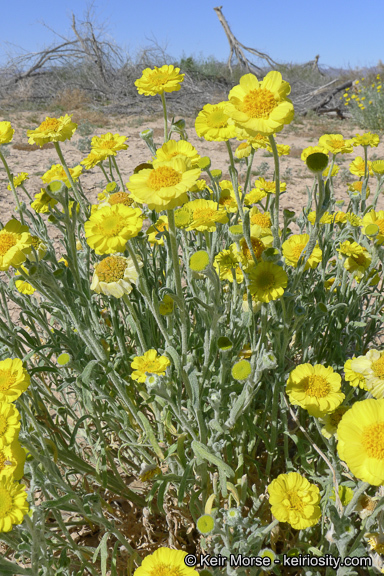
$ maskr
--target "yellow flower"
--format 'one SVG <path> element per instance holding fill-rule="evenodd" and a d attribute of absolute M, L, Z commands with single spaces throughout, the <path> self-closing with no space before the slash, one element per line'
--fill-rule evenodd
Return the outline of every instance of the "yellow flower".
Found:
<path fill-rule="evenodd" d="M 361 225 L 362 223 L 362 219 L 358 216 L 355 214 L 351 212 L 347 212 L 346 215 L 348 221 L 352 226 L 357 227 Z"/>
<path fill-rule="evenodd" d="M 116 155 L 117 151 L 121 150 L 125 150 L 129 147 L 125 142 L 127 138 L 126 136 L 121 136 L 117 133 L 113 135 L 110 131 L 107 134 L 99 136 L 94 136 L 91 141 L 91 152 L 97 155 L 100 154 L 101 156 L 105 155 L 105 158 L 109 156 Z"/>
<path fill-rule="evenodd" d="M 299 235 L 291 235 L 282 245 L 282 250 L 285 262 L 289 266 L 297 267 L 300 256 L 305 249 L 309 241 L 309 234 L 301 234 Z M 322 259 L 322 252 L 318 245 L 316 244 L 305 266 L 304 270 L 308 270 L 310 268 L 316 268 Z"/>
<path fill-rule="evenodd" d="M 255 188 L 256 190 L 260 190 L 265 192 L 268 194 L 275 194 L 276 192 L 276 182 L 272 181 L 268 181 L 261 177 L 255 181 Z M 282 182 L 280 182 L 280 192 L 282 192 L 286 191 L 286 183 Z M 252 191 L 252 189 L 250 193 L 251 195 Z"/>
<path fill-rule="evenodd" d="M 204 138 L 208 141 L 226 141 L 232 138 L 236 137 L 236 128 L 233 122 L 225 111 L 225 108 L 228 102 L 221 102 L 215 105 L 208 104 L 204 106 L 202 111 L 198 115 L 195 122 L 195 127 L 197 135 Z"/>
<path fill-rule="evenodd" d="M 122 256 L 108 256 L 96 265 L 90 288 L 98 294 L 102 293 L 116 298 L 120 298 L 125 294 L 129 294 L 132 290 L 132 285 L 137 283 L 138 278 L 138 274 L 134 265 L 133 261 L 130 257 L 126 258 Z M 137 258 L 140 269 L 144 265 L 139 258 Z"/>
<path fill-rule="evenodd" d="M 186 161 L 186 164 L 193 167 L 197 167 L 198 160 L 201 158 L 194 146 L 188 142 L 183 140 L 178 141 L 170 140 L 157 149 L 156 154 L 157 160 L 165 162 L 172 160 L 174 158 L 181 158 Z M 204 188 L 206 184 L 204 181 Z"/>
<path fill-rule="evenodd" d="M 273 240 L 270 229 L 264 229 L 257 225 L 251 226 L 250 234 L 251 243 L 256 260 L 260 260 L 265 249 L 272 246 Z M 243 264 L 243 266 L 253 262 L 253 258 L 245 238 L 241 238 L 239 242 L 241 250 L 241 252 L 238 252 L 236 243 L 234 243 L 230 246 L 239 259 Z"/>
<path fill-rule="evenodd" d="M 331 176 L 332 177 L 334 177 L 339 171 L 339 165 L 338 167 L 335 163 L 332 169 Z M 322 174 L 324 178 L 327 178 L 329 173 L 330 167 L 329 165 L 323 172 Z"/>
<path fill-rule="evenodd" d="M 135 85 L 138 89 L 138 93 L 148 96 L 160 95 L 166 92 L 172 92 L 180 90 L 180 84 L 184 79 L 184 74 L 179 74 L 180 70 L 172 65 L 165 65 L 160 68 L 155 66 L 153 70 L 149 68 L 144 69 L 141 78 L 135 81 Z"/>
<path fill-rule="evenodd" d="M 13 359 L 8 358 L 0 362 L 0 402 L 13 402 L 27 389 L 30 384 L 30 377 L 26 369 L 24 368 L 21 360 L 17 358 Z"/>
<path fill-rule="evenodd" d="M 244 204 L 247 206 L 255 204 L 267 196 L 267 192 L 263 189 L 259 188 L 254 188 L 250 190 L 250 192 L 245 195 L 244 200 Z"/>
<path fill-rule="evenodd" d="M 279 157 L 287 155 L 289 155 L 290 151 L 290 145 L 276 144 L 277 152 Z M 269 144 L 267 147 L 267 149 L 271 154 L 272 152 L 272 148 Z"/>
<path fill-rule="evenodd" d="M 183 229 L 184 229 L 188 226 L 191 219 L 191 213 L 183 208 L 176 209 L 174 213 L 175 219 L 175 223 L 176 227 Z"/>
<path fill-rule="evenodd" d="M 13 480 L 20 480 L 24 474 L 24 466 L 26 458 L 26 449 L 22 447 L 19 441 L 16 438 L 11 444 L 3 446 L 0 450 L 0 478 L 13 478 Z"/>
<path fill-rule="evenodd" d="M 368 225 L 372 224 L 376 224 L 379 228 L 379 232 L 375 239 L 378 244 L 380 245 L 384 243 L 384 210 L 377 211 L 372 210 L 365 214 L 362 220 L 363 229 L 362 230 L 363 234 L 365 234 L 366 229 Z"/>
<path fill-rule="evenodd" d="M 366 383 L 365 375 L 361 373 L 352 369 L 351 365 L 352 361 L 356 359 L 356 356 L 353 356 L 352 359 L 347 360 L 344 365 L 344 374 L 345 372 L 344 378 L 351 386 L 355 387 L 359 387 L 362 389 L 367 390 Z"/>
<path fill-rule="evenodd" d="M 376 486 L 384 484 L 384 399 L 367 399 L 362 401 L 354 403 L 352 407 L 343 417 L 338 427 L 338 437 L 339 441 L 337 447 L 340 458 L 347 464 L 351 472 L 359 479 Z"/>
<path fill-rule="evenodd" d="M 319 146 L 325 148 L 327 152 L 326 153 L 330 152 L 335 155 L 339 153 L 345 154 L 346 153 L 350 153 L 353 151 L 352 140 L 345 140 L 341 134 L 325 134 L 319 138 Z"/>
<path fill-rule="evenodd" d="M 35 194 L 35 200 L 31 204 L 31 206 L 36 213 L 48 213 L 50 212 L 49 208 L 53 208 L 57 204 L 57 200 L 51 198 L 43 188 L 40 193 Z"/>
<path fill-rule="evenodd" d="M 82 164 L 88 170 L 93 168 L 98 164 L 103 161 L 107 158 L 107 154 L 105 151 L 101 152 L 102 151 L 95 152 L 97 151 L 92 150 L 88 156 L 83 160 L 79 163 Z"/>
<path fill-rule="evenodd" d="M 227 180 L 219 181 L 219 185 L 221 189 L 221 192 L 219 200 L 219 206 L 225 208 L 228 213 L 233 213 L 238 211 L 238 207 L 236 197 L 234 192 L 232 183 Z"/>
<path fill-rule="evenodd" d="M 239 145 L 236 149 L 234 154 L 236 158 L 241 159 L 248 157 L 251 154 L 252 148 L 251 144 L 247 141 L 239 144 Z"/>
<path fill-rule="evenodd" d="M 25 180 L 29 179 L 29 174 L 25 172 L 21 172 L 14 178 L 13 179 L 13 183 L 15 188 L 19 187 Z M 6 188 L 10 191 L 12 191 L 12 188 L 10 184 Z"/>
<path fill-rule="evenodd" d="M 134 572 L 134 576 L 198 576 L 198 572 L 192 568 L 186 566 L 184 559 L 187 554 L 188 553 L 181 550 L 177 550 L 161 547 L 152 554 L 146 557 L 139 568 Z"/>
<path fill-rule="evenodd" d="M 269 499 L 272 513 L 279 522 L 288 522 L 294 529 L 301 530 L 315 525 L 318 521 L 321 515 L 321 510 L 319 506 L 320 500 L 319 488 L 313 484 L 309 483 L 307 479 L 295 472 L 291 472 L 287 474 L 281 474 L 268 485 Z"/>
<path fill-rule="evenodd" d="M 355 242 L 346 241 L 341 243 L 339 248 L 335 249 L 341 254 L 347 256 L 344 263 L 344 267 L 350 272 L 355 273 L 353 277 L 361 279 L 365 272 L 369 267 L 371 263 L 372 259 L 367 249 L 361 246 Z"/>
<path fill-rule="evenodd" d="M 357 181 L 350 184 L 348 186 L 348 190 L 350 190 L 352 192 L 357 192 L 361 194 L 362 192 L 363 181 Z M 370 194 L 370 188 L 368 185 L 366 188 L 366 198 L 368 198 Z"/>
<path fill-rule="evenodd" d="M 384 174 L 384 160 L 374 160 L 376 161 L 372 161 L 371 167 L 373 171 L 375 174 L 380 176 Z"/>
<path fill-rule="evenodd" d="M 271 262 L 266 262 L 262 261 L 250 270 L 249 275 L 249 290 L 251 294 L 256 296 L 259 301 L 266 302 L 280 298 L 283 294 L 288 282 L 288 275 L 280 266 Z"/>
<path fill-rule="evenodd" d="M 298 365 L 290 374 L 287 383 L 286 391 L 290 401 L 294 405 L 298 405 L 307 410 L 309 414 L 318 418 L 334 411 L 343 401 L 345 397 L 340 391 L 341 385 L 341 379 L 340 375 L 334 372 L 332 368 L 317 364 L 313 366 L 310 364 L 307 363 Z"/>
<path fill-rule="evenodd" d="M 11 142 L 15 131 L 12 127 L 10 122 L 6 121 L 1 121 L 0 124 L 0 145 L 3 144 L 7 144 Z"/>
<path fill-rule="evenodd" d="M 18 438 L 20 427 L 20 415 L 17 409 L 13 404 L 8 402 L 2 401 L 0 404 L 0 448 L 10 444 L 16 439 Z"/>
<path fill-rule="evenodd" d="M 150 209 L 159 211 L 172 209 L 183 204 L 188 201 L 188 197 L 186 193 L 197 181 L 201 172 L 200 168 L 188 169 L 187 161 L 179 157 L 166 162 L 155 160 L 151 169 L 144 169 L 137 173 L 132 175 L 127 186 L 134 200 L 141 204 L 146 203 Z"/>
<path fill-rule="evenodd" d="M 309 155 L 317 153 L 321 153 L 329 155 L 328 154 L 328 150 L 323 146 L 315 146 L 313 147 L 311 146 L 306 148 L 302 151 L 301 158 L 302 161 L 305 162 Z"/>
<path fill-rule="evenodd" d="M 333 436 L 337 436 L 337 428 L 343 416 L 350 408 L 346 406 L 339 406 L 334 412 L 327 414 L 323 417 L 319 419 L 323 426 L 321 432 L 324 437 L 329 439 Z"/>
<path fill-rule="evenodd" d="M 191 256 L 189 260 L 189 266 L 192 271 L 198 273 L 202 272 L 208 268 L 210 262 L 209 253 L 204 250 L 200 250 L 195 252 Z"/>
<path fill-rule="evenodd" d="M 365 162 L 362 157 L 357 156 L 349 166 L 349 170 L 352 174 L 360 177 L 364 177 L 365 173 Z M 371 161 L 368 161 L 368 171 L 371 176 L 373 173 L 371 167 Z"/>
<path fill-rule="evenodd" d="M 131 374 L 131 378 L 142 383 L 146 380 L 148 374 L 156 374 L 161 376 L 164 375 L 167 368 L 171 364 L 169 359 L 164 356 L 158 356 L 157 350 L 150 349 L 142 356 L 136 356 L 130 366 L 135 370 Z"/>
<path fill-rule="evenodd" d="M 325 212 L 322 216 L 320 220 L 320 224 L 329 224 L 333 222 L 333 215 L 328 212 Z M 316 216 L 316 211 L 312 211 L 307 214 L 307 220 L 313 224 L 315 224 Z"/>
<path fill-rule="evenodd" d="M 368 539 L 368 543 L 370 546 L 370 550 L 372 551 L 373 550 L 379 554 L 384 554 L 384 534 L 382 533 L 374 532 L 376 533 L 369 533 L 365 535 Z"/>
<path fill-rule="evenodd" d="M 240 79 L 240 83 L 231 90 L 228 97 L 229 102 L 224 109 L 225 113 L 233 119 L 237 127 L 245 129 L 250 136 L 256 136 L 256 134 L 269 135 L 281 131 L 284 125 L 290 123 L 294 116 L 294 109 L 292 103 L 287 97 L 290 92 L 290 85 L 282 79 L 281 73 L 276 71 L 270 71 L 260 83 L 254 74 L 246 74 Z"/>
<path fill-rule="evenodd" d="M 41 123 L 39 127 L 34 130 L 27 130 L 28 142 L 30 144 L 36 144 L 42 147 L 45 143 L 52 142 L 60 142 L 71 139 L 78 125 L 74 123 L 71 120 L 72 115 L 67 115 L 67 114 L 57 119 L 48 117 Z"/>
<path fill-rule="evenodd" d="M 99 209 L 98 211 L 91 215 L 89 220 L 85 222 L 84 229 L 88 244 L 98 255 L 107 254 L 111 254 L 119 252 L 124 252 L 127 241 L 132 238 L 137 236 L 142 227 L 142 214 L 139 208 L 136 209 L 120 204 L 112 206 L 107 206 Z"/>
<path fill-rule="evenodd" d="M 21 223 L 14 219 L 11 219 L 0 231 L 0 271 L 7 271 L 10 266 L 18 267 L 25 262 L 26 256 L 31 250 L 32 238 L 28 230 L 28 227 L 21 225 Z"/>
<path fill-rule="evenodd" d="M 210 200 L 201 199 L 197 199 L 187 203 L 182 207 L 190 212 L 191 216 L 187 229 L 188 231 L 193 230 L 204 231 L 206 230 L 212 232 L 216 230 L 216 223 L 221 223 L 223 224 L 228 223 L 228 217 L 225 208 Z"/>
<path fill-rule="evenodd" d="M 61 181 L 69 188 L 71 187 L 70 183 L 63 168 L 61 164 L 52 165 L 52 166 L 41 178 L 46 185 L 55 180 Z M 73 181 L 77 181 L 82 171 L 82 166 L 78 165 L 73 168 L 74 169 L 69 168 L 69 171 L 73 180 Z"/>
<path fill-rule="evenodd" d="M 116 192 L 108 196 L 108 200 L 99 205 L 102 206 L 112 206 L 117 204 L 121 204 L 127 206 L 131 206 L 135 203 L 133 199 L 129 193 L 120 191 L 121 192 Z"/>
<path fill-rule="evenodd" d="M 234 274 L 237 283 L 241 283 L 244 278 L 243 273 L 239 265 L 239 257 L 237 251 L 233 248 L 233 244 L 229 249 L 221 251 L 215 256 L 214 260 L 213 265 L 219 275 L 220 280 L 227 280 L 233 283 L 234 279 Z"/>
<path fill-rule="evenodd" d="M 28 513 L 29 507 L 27 500 L 27 493 L 24 485 L 14 481 L 12 478 L 0 478 L 0 532 L 8 532 L 12 530 L 13 525 L 22 524 L 24 516 Z"/>
<path fill-rule="evenodd" d="M 357 145 L 366 146 L 377 147 L 379 143 L 379 137 L 377 134 L 373 134 L 369 132 L 361 135 L 357 134 L 356 135 L 352 140 L 354 146 L 359 146 Z"/>
<path fill-rule="evenodd" d="M 372 348 L 364 355 L 352 360 L 350 365 L 352 370 L 361 374 L 364 376 L 366 389 L 376 398 L 384 398 L 384 351 L 381 352 Z"/>
<path fill-rule="evenodd" d="M 162 235 L 158 238 L 156 237 L 159 233 L 165 231 L 163 230 L 168 230 L 168 217 L 164 215 L 159 217 L 155 224 L 150 226 L 147 231 L 148 238 L 148 242 L 151 244 L 164 245 L 164 239 Z"/>
<path fill-rule="evenodd" d="M 170 295 L 166 294 L 163 298 L 162 302 L 160 302 L 159 306 L 159 310 L 160 314 L 165 316 L 168 315 L 172 313 L 174 308 L 174 300 L 172 299 Z"/>

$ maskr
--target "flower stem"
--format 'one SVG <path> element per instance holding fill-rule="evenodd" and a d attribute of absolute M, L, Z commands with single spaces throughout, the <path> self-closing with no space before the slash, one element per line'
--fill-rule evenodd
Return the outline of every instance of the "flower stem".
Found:
<path fill-rule="evenodd" d="M 274 159 L 275 175 L 275 193 L 274 212 L 274 216 L 272 230 L 274 238 L 274 247 L 280 249 L 279 224 L 279 209 L 280 187 L 280 173 L 279 158 L 278 154 L 275 140 L 273 134 L 269 136 L 270 143 L 272 150 Z"/>
<path fill-rule="evenodd" d="M 11 173 L 8 165 L 6 161 L 4 156 L 0 149 L 0 158 L 3 164 L 6 171 L 9 182 L 16 202 L 17 208 L 18 213 L 19 212 L 22 225 L 23 224 L 25 224 L 22 212 L 20 203 L 16 189 L 14 185 L 13 175 Z"/>
<path fill-rule="evenodd" d="M 167 113 L 167 109 L 166 105 L 165 96 L 163 92 L 161 95 L 162 105 L 163 105 L 164 125 L 164 143 L 168 142 L 168 126 Z"/>
<path fill-rule="evenodd" d="M 84 215 L 86 215 L 87 211 L 80 193 L 72 177 L 63 155 L 60 146 L 59 142 L 54 142 L 55 149 L 58 155 L 66 175 L 73 191 L 76 200 L 79 204 L 82 210 Z"/>

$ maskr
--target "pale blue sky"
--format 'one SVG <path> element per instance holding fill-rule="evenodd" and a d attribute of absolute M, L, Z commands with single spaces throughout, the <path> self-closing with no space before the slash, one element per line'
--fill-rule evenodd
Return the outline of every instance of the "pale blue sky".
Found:
<path fill-rule="evenodd" d="M 320 64 L 336 67 L 352 68 L 376 65 L 379 59 L 384 60 L 383 36 L 384 2 L 375 0 L 323 0 L 316 2 L 305 0 L 223 0 L 223 12 L 229 23 L 234 34 L 242 43 L 267 53 L 276 61 L 302 63 L 313 59 L 316 54 L 320 54 Z M 219 0 L 165 0 L 96 0 L 93 5 L 99 22 L 106 20 L 111 37 L 133 55 L 141 48 L 149 44 L 148 38 L 154 37 L 162 45 L 167 44 L 167 52 L 175 58 L 182 56 L 213 56 L 219 60 L 227 60 L 229 53 L 228 41 L 212 7 L 220 5 Z M 84 0 L 2 0 L 0 48 L 0 63 L 4 63 L 5 41 L 15 44 L 29 51 L 37 51 L 50 44 L 54 38 L 53 34 L 43 27 L 42 22 L 64 35 L 70 35 L 70 19 L 72 11 L 81 19 L 89 2 Z"/>

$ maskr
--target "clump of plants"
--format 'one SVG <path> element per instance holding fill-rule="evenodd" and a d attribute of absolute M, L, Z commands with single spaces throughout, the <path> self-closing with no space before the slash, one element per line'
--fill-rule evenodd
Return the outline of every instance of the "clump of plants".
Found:
<path fill-rule="evenodd" d="M 229 179 L 188 141 L 184 120 L 168 122 L 165 93 L 180 90 L 184 76 L 177 67 L 146 68 L 134 85 L 144 97 L 161 96 L 164 113 L 164 142 L 155 142 L 151 128 L 141 133 L 152 157 L 137 166 L 126 182 L 117 163 L 128 147 L 126 135 L 109 133 L 92 137 L 89 155 L 75 166 L 68 166 L 62 145 L 78 128 L 69 115 L 47 119 L 27 133 L 29 144 L 53 143 L 59 160 L 43 175 L 40 192 L 29 193 L 27 172 L 14 175 L 1 149 L 14 138 L 10 122 L 0 122 L 0 156 L 15 202 L 16 214 L 0 228 L 0 538 L 6 549 L 0 561 L 1 574 L 97 576 L 132 574 L 137 576 L 289 574 L 343 575 L 376 574 L 383 569 L 384 451 L 384 353 L 382 349 L 384 211 L 377 208 L 384 181 L 384 160 L 369 161 L 369 152 L 380 140 L 371 132 L 345 140 L 341 134 L 326 134 L 301 154 L 304 166 L 314 175 L 306 206 L 296 212 L 280 209 L 280 197 L 290 189 L 280 178 L 280 155 L 289 155 L 289 147 L 276 142 L 275 135 L 294 119 L 289 86 L 278 72 L 270 71 L 262 81 L 247 73 L 230 92 L 227 101 L 205 106 L 195 119 L 196 134 L 212 143 L 226 142 Z M 142 513 L 142 531 L 149 530 L 151 513 L 165 517 L 169 527 L 176 510 L 185 528 L 195 529 L 195 538 L 155 542 L 149 548 L 129 535 L 130 522 L 118 506 L 119 501 Z M 334 189 L 339 157 L 360 147 L 364 151 L 349 164 L 355 180 L 349 187 L 349 205 L 336 200 Z M 95 168 L 101 170 L 106 185 L 94 206 L 88 201 L 84 172 Z M 252 175 L 253 158 L 267 149 L 274 157 L 273 179 Z M 74 531 L 87 528 L 100 536 L 96 549 L 73 536 Z M 208 554 L 216 561 L 204 564 L 201 557 Z M 30 201 L 21 201 L 21 189 Z"/>

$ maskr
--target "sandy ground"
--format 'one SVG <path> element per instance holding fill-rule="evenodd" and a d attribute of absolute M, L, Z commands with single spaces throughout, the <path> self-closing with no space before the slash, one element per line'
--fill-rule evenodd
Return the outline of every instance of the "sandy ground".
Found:
<path fill-rule="evenodd" d="M 90 140 L 92 136 L 112 132 L 127 135 L 129 148 L 119 152 L 117 158 L 124 182 L 127 182 L 138 164 L 150 160 L 151 156 L 146 145 L 139 136 L 140 130 L 151 127 L 154 131 L 154 138 L 157 145 L 161 145 L 163 136 L 163 118 L 146 118 L 141 116 L 121 117 L 106 117 L 93 113 L 76 111 L 72 120 L 79 122 L 79 128 L 72 139 L 61 144 L 68 166 L 73 167 L 86 157 L 90 148 Z M 346 139 L 363 132 L 348 121 L 313 117 L 305 120 L 297 119 L 276 136 L 277 143 L 291 145 L 291 154 L 281 158 L 281 180 L 287 184 L 287 192 L 281 196 L 281 209 L 288 208 L 295 211 L 297 216 L 307 201 L 306 189 L 312 185 L 312 176 L 300 158 L 301 152 L 306 146 L 315 146 L 323 133 L 341 133 Z M 51 113 L 33 113 L 24 112 L 0 118 L 0 120 L 10 120 L 16 131 L 11 145 L 7 146 L 7 160 L 13 173 L 28 172 L 30 176 L 27 186 L 29 192 L 35 194 L 40 191 L 42 185 L 41 176 L 54 164 L 60 163 L 53 147 L 35 149 L 28 145 L 26 133 L 27 129 L 33 129 Z M 211 157 L 212 168 L 223 170 L 223 178 L 229 179 L 228 168 L 228 153 L 224 142 L 207 142 L 196 135 L 193 119 L 186 119 L 189 141 L 196 147 L 199 155 Z M 344 199 L 348 202 L 347 188 L 349 183 L 358 179 L 348 171 L 350 162 L 357 156 L 363 156 L 363 147 L 357 147 L 352 154 L 339 155 L 340 172 L 335 179 L 335 190 L 337 199 Z M 91 202 L 97 202 L 97 195 L 105 185 L 105 180 L 100 168 L 96 167 L 81 176 L 82 185 Z M 273 176 L 273 157 L 265 150 L 258 150 L 254 157 L 252 186 L 258 175 L 270 180 Z M 0 209 L 1 219 L 4 223 L 12 216 L 14 204 L 13 197 L 6 188 L 6 173 L 0 169 Z M 370 159 L 384 158 L 384 141 L 376 148 L 370 149 Z M 378 208 L 384 208 L 384 196 L 379 199 Z M 233 140 L 231 146 L 234 150 L 238 143 Z M 88 130 L 91 134 L 83 135 Z M 374 187 L 373 178 L 370 186 Z M 103 126 L 96 127 L 96 123 Z"/>

